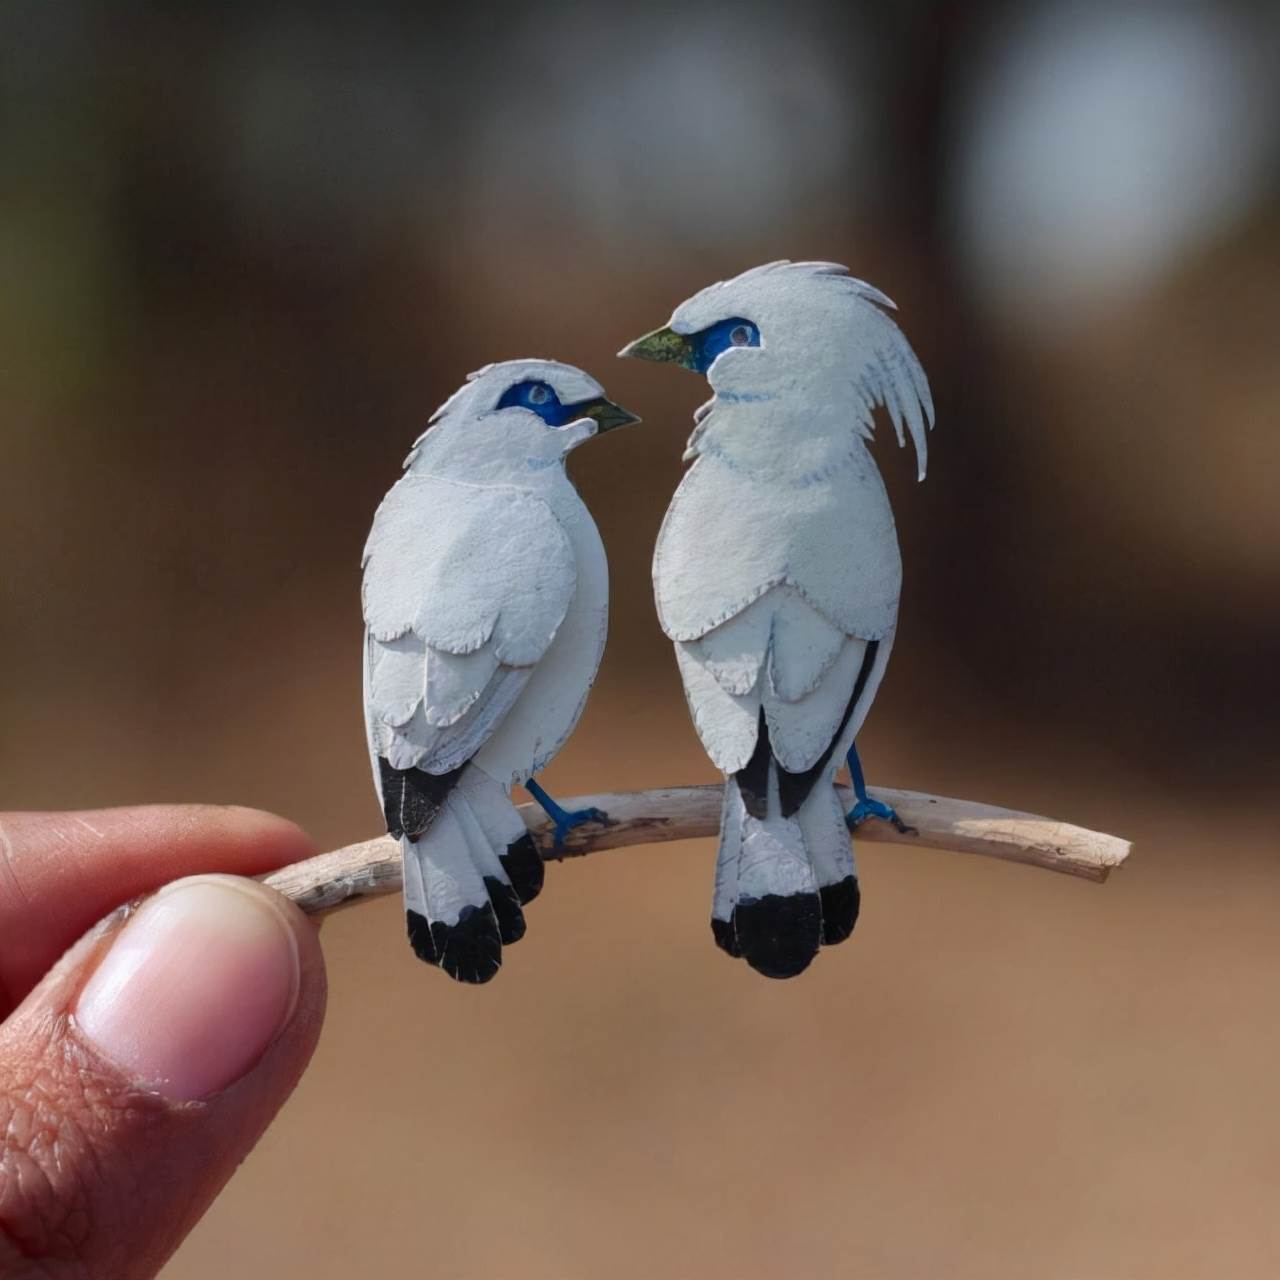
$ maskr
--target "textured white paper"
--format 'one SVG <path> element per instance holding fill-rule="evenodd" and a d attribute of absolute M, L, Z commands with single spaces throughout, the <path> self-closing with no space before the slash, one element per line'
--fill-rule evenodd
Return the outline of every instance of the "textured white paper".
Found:
<path fill-rule="evenodd" d="M 894 306 L 883 294 L 830 263 L 774 263 L 704 290 L 677 308 L 669 325 L 676 334 L 693 335 L 731 318 L 750 320 L 760 330 L 760 347 L 732 347 L 719 356 L 706 374 L 715 397 L 698 411 L 686 458 L 692 461 L 664 519 L 654 557 L 655 596 L 661 625 L 675 647 L 693 720 L 707 753 L 728 776 L 745 769 L 755 750 L 763 711 L 774 765 L 795 774 L 821 765 L 824 775 L 792 818 L 784 819 L 772 802 L 763 821 L 748 815 L 731 781 L 726 794 L 714 916 L 727 922 L 735 901 L 803 891 L 802 861 L 823 886 L 853 874 L 848 841 L 832 781 L 865 718 L 886 667 L 896 625 L 902 570 L 892 511 L 869 447 L 875 407 L 886 408 L 901 445 L 911 438 L 922 480 L 933 409 L 926 378 L 907 341 L 885 310 Z M 871 641 L 879 642 L 861 693 L 851 710 L 851 699 Z"/>
<path fill-rule="evenodd" d="M 588 418 L 554 429 L 529 409 L 496 407 L 508 388 L 528 379 L 547 383 L 566 406 L 602 397 L 600 385 L 576 368 L 549 361 L 525 360 L 490 366 L 478 372 L 441 408 L 406 460 L 406 470 L 377 511 L 364 553 L 365 703 L 369 750 L 381 795 L 379 756 L 420 783 L 463 770 L 440 789 L 439 809 L 417 839 L 404 838 L 406 905 L 425 921 L 455 926 L 471 912 L 491 910 L 486 878 L 510 887 L 504 856 L 527 832 L 508 794 L 552 759 L 577 724 L 602 655 L 607 624 L 608 569 L 596 527 L 565 473 L 564 459 L 571 449 L 596 434 L 598 424 Z"/>

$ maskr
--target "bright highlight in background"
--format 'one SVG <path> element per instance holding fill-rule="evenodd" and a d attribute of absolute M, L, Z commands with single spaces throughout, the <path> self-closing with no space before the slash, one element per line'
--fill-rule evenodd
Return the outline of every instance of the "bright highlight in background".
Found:
<path fill-rule="evenodd" d="M 962 136 L 959 197 L 961 246 L 978 292 L 1012 319 L 1049 326 L 1081 320 L 1095 308 L 1145 289 L 1182 257 L 1228 227 L 1258 193 L 1271 143 L 1262 60 L 1251 32 L 1220 11 L 1188 5 L 1114 6 L 1063 4 L 1041 7 L 973 69 L 971 113 Z"/>

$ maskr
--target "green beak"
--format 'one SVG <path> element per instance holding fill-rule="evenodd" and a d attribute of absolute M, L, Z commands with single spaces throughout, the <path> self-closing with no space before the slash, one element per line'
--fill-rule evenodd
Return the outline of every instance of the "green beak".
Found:
<path fill-rule="evenodd" d="M 618 353 L 620 357 L 631 357 L 658 363 L 673 363 L 692 371 L 697 371 L 692 343 L 688 337 L 676 333 L 669 327 L 664 327 L 639 338 L 625 347 Z"/>
<path fill-rule="evenodd" d="M 575 415 L 592 419 L 598 424 L 597 435 L 622 427 L 640 422 L 640 418 L 604 397 L 599 398 L 573 405 L 572 410 Z"/>

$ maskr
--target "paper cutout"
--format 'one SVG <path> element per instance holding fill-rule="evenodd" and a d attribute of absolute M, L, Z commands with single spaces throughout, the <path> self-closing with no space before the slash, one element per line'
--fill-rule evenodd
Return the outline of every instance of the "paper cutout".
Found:
<path fill-rule="evenodd" d="M 664 519 L 654 557 L 655 597 L 662 627 L 674 644 L 693 719 L 706 751 L 727 776 L 712 919 L 719 945 L 769 976 L 789 977 L 808 967 L 820 944 L 839 942 L 853 930 L 860 898 L 846 825 L 832 782 L 875 697 L 892 647 L 901 583 L 901 565 L 893 517 L 881 477 L 868 449 L 876 406 L 886 408 L 901 445 L 910 437 L 924 479 L 927 429 L 935 420 L 927 378 L 904 336 L 887 313 L 895 304 L 836 264 L 779 262 L 706 288 L 677 308 L 668 326 L 632 343 L 621 354 L 705 372 L 715 397 L 698 410 L 685 459 L 692 461 Z"/>
<path fill-rule="evenodd" d="M 595 525 L 564 471 L 565 457 L 583 440 L 638 420 L 606 399 L 599 384 L 577 368 L 549 361 L 522 359 L 480 369 L 439 409 L 405 461 L 405 473 L 378 508 L 364 553 L 365 703 L 369 750 L 389 832 L 401 840 L 410 941 L 419 956 L 464 982 L 486 982 L 500 967 L 503 945 L 518 940 L 525 928 L 522 908 L 542 887 L 542 863 L 509 794 L 545 766 L 567 740 L 581 714 L 603 652 L 607 624 L 608 568 Z"/>

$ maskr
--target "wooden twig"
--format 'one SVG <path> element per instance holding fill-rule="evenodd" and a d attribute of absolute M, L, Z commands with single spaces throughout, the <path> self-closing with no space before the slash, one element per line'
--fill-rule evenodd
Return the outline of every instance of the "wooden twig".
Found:
<path fill-rule="evenodd" d="M 856 840 L 914 845 L 961 853 L 973 853 L 1039 867 L 1099 882 L 1124 862 L 1130 851 L 1129 841 L 1042 817 L 972 802 L 876 786 L 873 793 L 893 807 L 916 834 L 900 834 L 889 824 L 873 818 L 859 827 Z M 722 789 L 719 784 L 578 797 L 563 802 L 568 809 L 600 808 L 610 816 L 607 825 L 587 824 L 571 832 L 562 851 L 553 849 L 553 829 L 538 807 L 528 803 L 519 809 L 546 859 L 580 856 L 603 850 L 713 836 L 718 829 Z M 319 855 L 263 877 L 266 883 L 296 902 L 306 913 L 319 914 L 369 898 L 398 891 L 403 881 L 398 843 L 385 835 Z M 853 796 L 842 793 L 847 808 Z"/>

